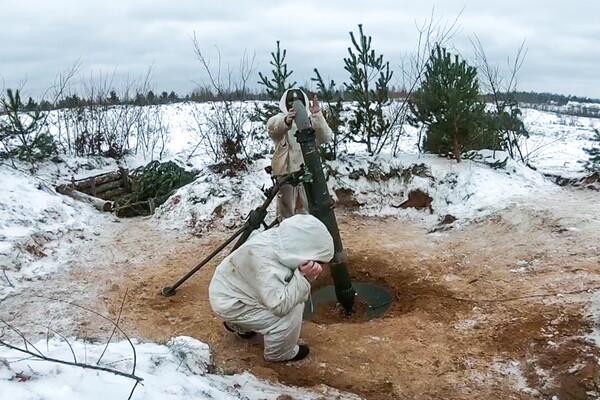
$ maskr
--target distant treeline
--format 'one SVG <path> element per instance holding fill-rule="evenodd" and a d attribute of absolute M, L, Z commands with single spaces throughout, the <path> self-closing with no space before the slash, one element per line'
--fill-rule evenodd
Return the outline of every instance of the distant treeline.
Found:
<path fill-rule="evenodd" d="M 216 100 L 217 95 L 207 89 L 194 90 L 191 94 L 180 95 L 173 91 L 157 93 L 151 90 L 146 93 L 137 93 L 132 96 L 119 96 L 116 91 L 110 91 L 107 96 L 98 95 L 86 97 L 75 94 L 65 96 L 57 101 L 55 105 L 51 104 L 49 101 L 43 100 L 38 104 L 34 99 L 30 97 L 24 107 L 25 111 L 32 111 L 38 109 L 45 111 L 53 109 L 75 108 L 93 105 L 101 105 L 105 106 L 118 105 L 135 105 L 140 106 L 151 105 L 170 104 L 188 101 L 205 102 Z M 224 95 L 226 100 L 266 100 L 266 95 L 259 93 L 239 92 L 235 91 Z"/>
<path fill-rule="evenodd" d="M 38 103 L 34 99 L 30 97 L 24 106 L 24 111 L 30 111 L 39 110 L 46 111 L 54 109 L 74 108 L 92 105 L 101 105 L 105 106 L 118 105 L 136 105 L 141 106 L 150 105 L 171 104 L 190 101 L 197 102 L 207 102 L 220 100 L 239 101 L 247 100 L 254 101 L 267 101 L 280 100 L 272 98 L 264 91 L 252 91 L 248 90 L 244 91 L 236 90 L 218 94 L 208 88 L 199 88 L 188 94 L 180 95 L 173 91 L 170 92 L 164 91 L 158 94 L 151 90 L 146 93 L 137 93 L 131 96 L 120 96 L 115 90 L 111 90 L 107 95 L 81 96 L 74 94 L 65 96 L 57 101 L 55 105 L 45 100 Z M 406 90 L 401 88 L 391 87 L 390 92 L 390 98 L 405 98 L 407 94 Z M 336 95 L 340 95 L 343 99 L 347 98 L 346 94 L 342 89 L 334 91 Z M 308 93 L 313 91 L 306 90 Z"/>
<path fill-rule="evenodd" d="M 91 97 L 79 96 L 75 94 L 66 96 L 61 99 L 53 106 L 50 102 L 43 100 L 38 104 L 31 96 L 25 104 L 25 111 L 31 111 L 38 109 L 45 111 L 53 109 L 74 108 L 90 105 L 151 105 L 170 104 L 190 101 L 197 102 L 208 102 L 220 99 L 233 100 L 253 100 L 258 101 L 277 100 L 269 97 L 266 92 L 254 91 L 233 91 L 219 95 L 208 88 L 199 88 L 188 94 L 180 95 L 173 91 L 157 93 L 151 90 L 146 93 L 137 93 L 133 96 L 119 96 L 114 89 L 104 96 L 98 95 Z M 502 96 L 518 102 L 545 111 L 560 111 L 554 107 L 564 106 L 571 102 L 600 104 L 600 99 L 559 94 L 519 91 Z M 390 91 L 390 98 L 395 99 L 405 98 L 408 94 L 406 89 L 391 86 Z M 597 117 L 600 111 L 595 107 L 588 110 L 571 110 L 578 115 L 585 114 Z M 335 91 L 343 99 L 349 98 L 342 88 Z M 491 101 L 491 95 L 483 95 L 485 101 Z M 564 113 L 569 110 L 559 109 Z"/>
<path fill-rule="evenodd" d="M 510 93 L 511 98 L 520 103 L 524 103 L 529 104 L 562 106 L 567 104 L 569 102 L 591 103 L 600 104 L 600 99 L 595 99 L 586 97 L 582 97 L 549 93 L 529 92 L 519 91 Z"/>

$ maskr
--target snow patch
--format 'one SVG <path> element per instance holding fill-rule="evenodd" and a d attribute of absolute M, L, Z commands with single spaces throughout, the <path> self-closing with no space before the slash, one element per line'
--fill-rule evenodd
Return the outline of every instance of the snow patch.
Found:
<path fill-rule="evenodd" d="M 167 202 L 157 209 L 154 216 L 163 227 L 173 229 L 188 228 L 195 232 L 203 232 L 217 222 L 230 229 L 243 221 L 250 211 L 261 205 L 265 197 L 261 189 L 270 187 L 272 183 L 269 176 L 263 169 L 270 163 L 265 159 L 261 159 L 252 164 L 248 171 L 233 177 L 226 177 L 208 168 L 202 170 L 194 182 L 179 189 Z M 273 204 L 266 219 L 271 220 L 275 218 Z"/>
<path fill-rule="evenodd" d="M 486 216 L 517 203 L 522 197 L 549 196 L 560 188 L 548 181 L 539 173 L 509 159 L 504 153 L 481 151 L 477 161 L 466 160 L 461 163 L 431 155 L 402 154 L 396 157 L 389 155 L 369 156 L 365 154 L 345 155 L 325 166 L 330 192 L 335 196 L 336 191 L 343 190 L 350 193 L 359 206 L 356 212 L 370 216 L 394 216 L 423 222 L 427 227 L 434 227 L 447 215 L 452 215 L 463 223 Z M 199 233 L 217 222 L 229 228 L 239 226 L 251 210 L 261 205 L 264 195 L 261 189 L 272 185 L 269 177 L 263 170 L 269 163 L 269 159 L 260 159 L 250 166 L 249 170 L 233 177 L 224 176 L 205 168 L 193 183 L 179 190 L 169 201 L 159 208 L 155 216 L 165 226 L 178 229 L 183 225 Z M 431 207 L 433 211 L 400 208 L 409 193 L 418 189 L 432 198 Z M 493 168 L 488 165 L 495 163 L 505 163 L 504 168 Z M 275 205 L 271 205 L 269 219 L 274 218 Z"/>
<path fill-rule="evenodd" d="M 539 391 L 529 387 L 521 369 L 519 362 L 514 360 L 497 360 L 492 364 L 491 369 L 494 373 L 499 374 L 505 379 L 509 380 L 515 389 L 521 392 L 534 396 L 539 396 Z"/>
<path fill-rule="evenodd" d="M 65 254 L 69 251 L 68 243 L 74 235 L 81 237 L 91 234 L 106 218 L 87 205 L 57 194 L 52 187 L 43 180 L 4 165 L 0 165 L 0 237 L 0 264 L 4 271 L 0 277 L 0 300 L 15 291 L 22 280 L 38 278 L 54 272 L 60 267 Z"/>
<path fill-rule="evenodd" d="M 591 320 L 593 324 L 593 328 L 591 332 L 584 337 L 591 341 L 598 347 L 600 347 L 600 291 L 595 291 L 591 296 L 591 301 L 589 306 L 587 310 L 588 316 Z"/>
<path fill-rule="evenodd" d="M 571 116 L 539 111 L 531 109 L 523 109 L 523 121 L 530 134 L 529 138 L 523 141 L 523 151 L 531 164 L 535 166 L 541 172 L 561 176 L 567 178 L 576 178 L 584 175 L 583 166 L 580 161 L 589 158 L 583 149 L 592 146 L 592 139 L 594 135 L 594 129 L 600 129 L 600 119 L 594 118 Z"/>
<path fill-rule="evenodd" d="M 225 376 L 210 373 L 212 367 L 211 354 L 207 345 L 191 337 L 175 337 L 165 345 L 150 343 L 135 343 L 137 356 L 135 374 L 145 380 L 136 389 L 132 398 L 148 400 L 229 399 L 265 399 L 274 400 L 283 395 L 300 400 L 326 398 L 359 400 L 358 396 L 342 392 L 323 386 L 313 390 L 285 386 L 260 380 L 248 373 Z M 6 348 L 0 348 L 0 394 L 13 400 L 80 400 L 103 400 L 107 398 L 126 399 L 135 383 L 130 379 L 107 373 L 54 363 L 25 358 L 25 354 Z M 133 366 L 133 353 L 128 343 L 124 341 L 110 344 L 99 366 L 116 369 L 130 374 Z M 69 342 L 78 361 L 95 365 L 105 346 L 103 343 L 92 344 L 73 339 Z M 73 362 L 73 355 L 65 341 L 54 339 L 42 340 L 34 345 L 47 356 Z"/>

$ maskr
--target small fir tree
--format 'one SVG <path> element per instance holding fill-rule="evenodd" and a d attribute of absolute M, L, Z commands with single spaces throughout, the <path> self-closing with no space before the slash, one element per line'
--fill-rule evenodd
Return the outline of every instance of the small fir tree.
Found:
<path fill-rule="evenodd" d="M 45 119 L 39 107 L 31 111 L 26 110 L 26 106 L 22 102 L 19 90 L 14 91 L 7 89 L 7 97 L 0 100 L 1 105 L 6 114 L 6 120 L 0 124 L 0 141 L 3 149 L 0 153 L 0 157 L 13 159 L 15 157 L 30 164 L 32 173 L 35 170 L 37 161 L 49 158 L 57 154 L 57 149 L 56 145 L 52 136 L 46 132 L 45 125 Z"/>
<path fill-rule="evenodd" d="M 591 139 L 597 143 L 590 148 L 583 148 L 587 155 L 588 154 L 589 158 L 585 163 L 584 161 L 584 166 L 587 171 L 594 172 L 600 172 L 600 131 L 597 129 L 595 129 L 595 136 Z"/>
<path fill-rule="evenodd" d="M 384 62 L 383 55 L 378 55 L 372 47 L 372 37 L 364 35 L 362 24 L 358 24 L 359 34 L 358 41 L 352 31 L 350 35 L 353 47 L 348 47 L 348 57 L 344 58 L 345 70 L 350 74 L 350 83 L 343 83 L 347 92 L 348 99 L 357 102 L 348 121 L 348 128 L 351 133 L 349 139 L 355 142 L 365 144 L 369 155 L 381 151 L 379 144 L 381 139 L 390 127 L 390 123 L 384 113 L 384 107 L 389 101 L 389 86 L 393 73 L 389 67 L 389 62 Z"/>
<path fill-rule="evenodd" d="M 288 69 L 286 61 L 287 49 L 281 49 L 280 41 L 276 41 L 276 51 L 271 52 L 271 58 L 270 65 L 273 67 L 269 76 L 259 72 L 259 79 L 258 84 L 264 87 L 268 99 L 274 101 L 278 101 L 282 95 L 284 91 L 295 86 L 296 82 L 290 82 L 290 78 L 294 71 Z M 272 116 L 280 112 L 279 108 L 277 104 L 266 104 L 261 107 L 256 107 L 256 119 L 265 122 Z"/>
<path fill-rule="evenodd" d="M 424 125 L 426 129 L 423 147 L 425 151 L 443 155 L 452 154 L 457 162 L 461 161 L 462 153 L 469 150 L 476 150 L 486 148 L 497 149 L 501 148 L 502 138 L 499 137 L 495 121 L 485 111 L 485 105 L 480 99 L 480 94 L 476 68 L 470 66 L 457 55 L 452 55 L 438 45 L 433 50 L 427 65 L 422 84 L 412 97 L 409 104 L 413 115 L 408 121 L 414 126 Z"/>

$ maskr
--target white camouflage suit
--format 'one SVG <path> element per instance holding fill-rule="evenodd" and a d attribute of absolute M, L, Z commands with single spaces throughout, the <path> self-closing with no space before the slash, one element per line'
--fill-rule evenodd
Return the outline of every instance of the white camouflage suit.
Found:
<path fill-rule="evenodd" d="M 213 311 L 239 332 L 258 332 L 264 336 L 264 358 L 269 361 L 279 362 L 292 359 L 299 351 L 298 341 L 301 328 L 303 308 L 310 294 L 310 283 L 297 268 L 305 261 L 329 262 L 334 256 L 333 240 L 324 224 L 311 215 L 296 215 L 285 220 L 277 227 L 255 234 L 244 244 L 223 260 L 216 270 L 209 286 L 209 299 Z"/>
<path fill-rule="evenodd" d="M 267 122 L 267 130 L 275 145 L 275 149 L 272 161 L 273 174 L 277 177 L 299 171 L 301 166 L 304 162 L 300 146 L 294 136 L 297 130 L 295 121 L 290 125 L 285 124 L 285 118 L 287 114 L 286 99 L 289 89 L 283 93 L 279 105 L 280 113 L 270 118 Z M 308 202 L 303 186 L 283 185 L 280 189 L 277 200 L 277 216 L 280 221 L 295 214 L 308 212 Z M 316 142 L 317 146 L 330 141 L 332 137 L 332 132 L 321 111 L 314 114 L 310 112 L 308 96 L 303 91 L 306 109 L 316 135 Z"/>

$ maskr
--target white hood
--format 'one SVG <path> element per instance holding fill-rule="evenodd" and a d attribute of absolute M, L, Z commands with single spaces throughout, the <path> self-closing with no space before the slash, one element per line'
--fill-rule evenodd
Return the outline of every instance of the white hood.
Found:
<path fill-rule="evenodd" d="M 324 224 L 312 215 L 304 215 L 300 214 L 286 219 L 282 221 L 277 229 L 278 233 L 278 246 L 276 246 L 276 256 L 283 265 L 293 270 L 297 268 L 302 262 L 311 260 L 314 261 L 329 262 L 334 256 L 334 248 L 333 239 Z"/>
<path fill-rule="evenodd" d="M 291 90 L 298 90 L 303 93 L 304 98 L 304 102 L 306 107 L 307 115 L 311 116 L 309 105 L 309 101 L 308 97 L 305 92 L 299 89 L 297 89 L 292 88 L 284 91 L 279 103 L 279 107 L 281 111 L 287 115 L 288 111 L 286 107 L 286 101 L 287 93 Z"/>

